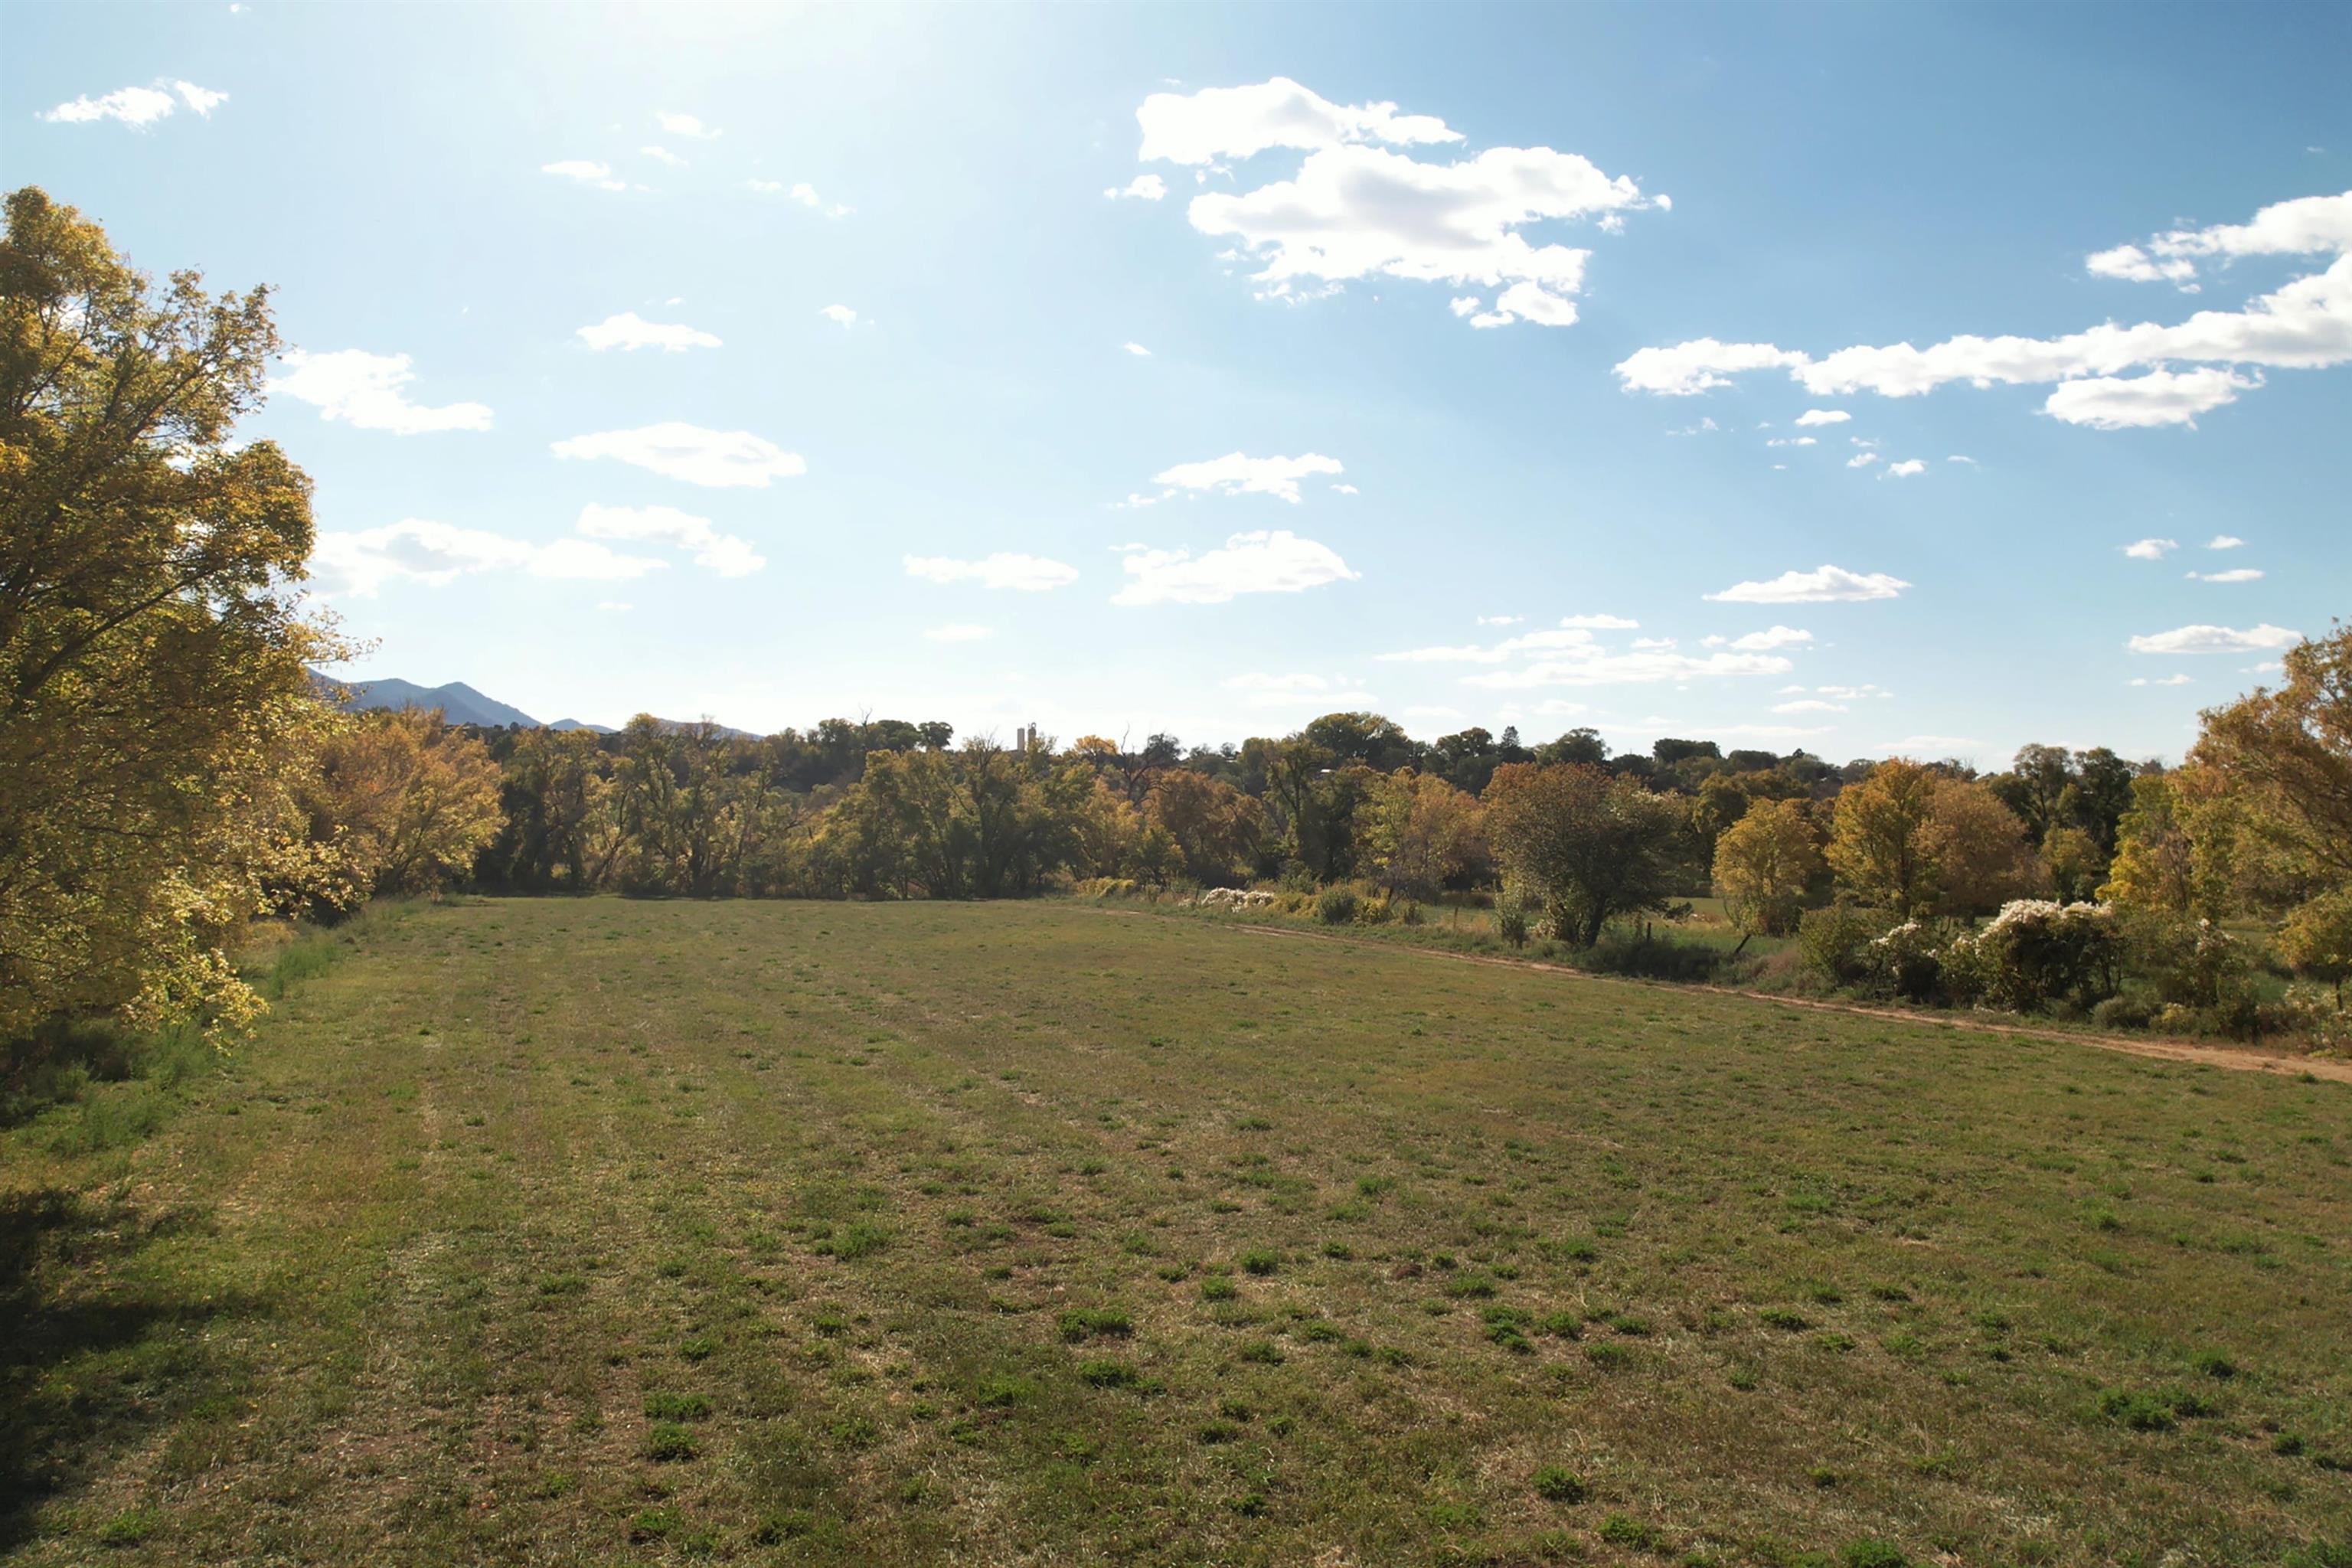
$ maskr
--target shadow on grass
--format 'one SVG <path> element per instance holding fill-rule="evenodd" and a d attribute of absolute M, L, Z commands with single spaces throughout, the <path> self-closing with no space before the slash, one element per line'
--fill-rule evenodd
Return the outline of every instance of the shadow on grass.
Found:
<path fill-rule="evenodd" d="M 222 1367 L 203 1343 L 207 1324 L 262 1310 L 263 1301 L 242 1294 L 200 1296 L 151 1284 L 111 1284 L 138 1279 L 142 1271 L 123 1267 L 147 1247 L 211 1226 L 202 1210 L 180 1209 L 143 1217 L 124 1205 L 98 1207 L 69 1190 L 51 1188 L 0 1197 L 0 1554 L 23 1543 L 35 1533 L 37 1510 L 50 1499 L 82 1484 L 109 1455 L 139 1445 L 159 1426 L 215 1406 L 227 1418 Z"/>

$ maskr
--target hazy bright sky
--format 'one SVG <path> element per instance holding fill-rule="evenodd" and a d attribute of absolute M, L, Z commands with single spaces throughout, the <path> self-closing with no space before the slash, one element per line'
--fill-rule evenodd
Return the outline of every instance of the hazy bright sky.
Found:
<path fill-rule="evenodd" d="M 207 4 L 7 5 L 0 18 L 0 176 L 80 206 L 145 268 L 202 268 L 215 288 L 271 282 L 292 358 L 252 433 L 278 438 L 317 480 L 318 592 L 374 650 L 352 673 L 468 683 L 538 715 L 618 722 L 640 710 L 765 730 L 863 711 L 983 730 L 1239 740 L 1339 708 L 1375 707 L 1424 737 L 1475 723 L 1538 739 L 1586 723 L 1623 747 L 1668 732 L 1843 758 L 1900 750 L 1999 761 L 2028 740 L 2176 755 L 2209 706 L 2352 603 L 2352 7 L 1991 5 L 616 7 Z"/>

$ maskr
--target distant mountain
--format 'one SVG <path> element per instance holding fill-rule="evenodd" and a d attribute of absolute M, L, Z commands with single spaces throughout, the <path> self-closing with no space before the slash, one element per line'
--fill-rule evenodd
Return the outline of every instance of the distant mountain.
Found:
<path fill-rule="evenodd" d="M 312 670 L 313 679 L 323 689 L 341 684 L 351 692 L 343 706 L 350 710 L 389 709 L 439 709 L 448 723 L 492 727 L 517 726 L 527 729 L 541 728 L 541 721 L 519 709 L 488 697 L 461 681 L 428 688 L 395 677 L 366 681 L 341 682 Z M 552 729 L 602 728 L 567 720 Z"/>

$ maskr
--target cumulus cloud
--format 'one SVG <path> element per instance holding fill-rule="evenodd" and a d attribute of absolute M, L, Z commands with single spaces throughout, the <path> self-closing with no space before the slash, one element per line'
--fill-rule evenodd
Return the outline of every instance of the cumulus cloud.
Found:
<path fill-rule="evenodd" d="M 1522 623 L 1526 617 L 1519 616 L 1502 615 L 1493 616 L 1479 615 L 1475 617 L 1475 624 L 1482 626 L 1509 626 Z"/>
<path fill-rule="evenodd" d="M 1193 557 L 1188 551 L 1135 547 L 1123 556 L 1122 566 L 1130 579 L 1111 599 L 1120 605 L 1223 603 L 1243 594 L 1298 592 L 1327 584 L 1358 578 L 1339 554 L 1327 546 L 1286 531 L 1261 531 L 1232 534 L 1222 547 Z"/>
<path fill-rule="evenodd" d="M 1725 384 L 1731 374 L 1781 367 L 1814 396 L 1840 396 L 1864 391 L 1889 397 L 1916 396 L 1957 381 L 1977 385 L 2059 384 L 2043 408 L 2056 417 L 2102 429 L 2186 423 L 2261 383 L 2221 367 L 2315 369 L 2352 363 L 2352 193 L 2286 202 L 2262 210 L 2250 224 L 2178 232 L 2159 237 L 2142 257 L 2334 256 L 2331 264 L 2252 300 L 2241 310 L 2202 310 L 2178 323 L 2104 324 L 2055 338 L 1957 336 L 1921 349 L 1908 343 L 1852 346 L 1822 357 L 1766 343 L 1726 343 L 1711 338 L 1640 350 L 1614 367 L 1627 390 L 1685 395 Z M 2129 257 L 2105 251 L 2102 264 L 2109 276 L 2122 276 L 2135 265 Z M 2186 374 L 2168 368 L 2178 363 L 2206 368 Z"/>
<path fill-rule="evenodd" d="M 1050 559 L 1020 553 L 998 552 L 976 560 L 907 555 L 902 560 L 908 575 L 939 584 L 975 583 L 989 589 L 1036 592 L 1057 588 L 1076 580 L 1079 574 L 1076 567 Z"/>
<path fill-rule="evenodd" d="M 646 145 L 640 148 L 641 154 L 652 158 L 668 167 L 687 167 L 689 161 L 660 145 Z"/>
<path fill-rule="evenodd" d="M 668 111 L 657 111 L 654 118 L 663 131 L 670 134 L 692 140 L 713 140 L 724 133 L 717 128 L 706 125 L 699 118 L 692 114 Z"/>
<path fill-rule="evenodd" d="M 1559 624 L 1561 627 L 1608 630 L 1638 628 L 1638 620 L 1605 614 L 1583 614 L 1562 617 Z"/>
<path fill-rule="evenodd" d="M 591 503 L 583 508 L 576 524 L 578 532 L 590 538 L 663 543 L 690 554 L 694 563 L 727 578 L 758 573 L 767 563 L 749 540 L 718 531 L 709 520 L 664 506 L 637 508 L 610 507 Z"/>
<path fill-rule="evenodd" d="M 2136 687 L 2177 687 L 2192 683 L 2192 678 L 2184 673 L 2177 673 L 2171 676 L 2163 678 L 2133 678 L 2126 684 Z"/>
<path fill-rule="evenodd" d="M 835 302 L 821 309 L 816 313 L 847 330 L 854 327 L 859 316 L 856 309 Z"/>
<path fill-rule="evenodd" d="M 2199 574 L 2193 572 L 2188 574 L 2190 579 L 2214 584 L 2237 584 L 2260 580 L 2265 576 L 2263 570 L 2252 568 L 2237 568 L 2216 573 Z"/>
<path fill-rule="evenodd" d="M 1882 471 L 1881 478 L 1894 478 L 1897 479 L 1914 477 L 1926 471 L 1927 465 L 1924 460 L 1915 458 L 1891 463 Z"/>
<path fill-rule="evenodd" d="M 1375 707 L 1377 700 L 1351 680 L 1308 673 L 1274 673 L 1253 672 L 1231 677 L 1222 683 L 1224 689 L 1246 694 L 1245 700 L 1253 707 L 1274 708 L 1313 706 L 1328 710 L 1357 710 Z"/>
<path fill-rule="evenodd" d="M 1766 651 L 1808 644 L 1814 640 L 1811 631 L 1776 625 L 1767 630 L 1745 635 L 1730 640 L 1727 646 L 1736 650 L 1748 651 Z"/>
<path fill-rule="evenodd" d="M 1137 176 L 1125 186 L 1114 186 L 1105 189 L 1104 195 L 1110 199 L 1136 199 L 1156 202 L 1163 199 L 1167 194 L 1167 187 L 1161 176 L 1155 174 L 1144 174 Z"/>
<path fill-rule="evenodd" d="M 787 185 L 782 182 L 751 177 L 744 182 L 746 188 L 761 195 L 780 195 L 814 210 L 823 210 L 827 216 L 836 218 L 848 215 L 853 209 L 837 202 L 828 207 L 814 186 L 804 182 Z"/>
<path fill-rule="evenodd" d="M 1543 658 L 1517 669 L 1498 670 L 1463 678 L 1464 685 L 1491 689 L 1523 689 L 1562 686 L 1578 687 L 1652 683 L 1704 679 L 1781 675 L 1794 668 L 1787 658 L 1774 654 L 1718 652 L 1701 657 L 1655 650 L 1612 651 L 1596 644 Z"/>
<path fill-rule="evenodd" d="M 2245 541 L 2235 536 L 2225 534 L 2218 534 L 2205 545 L 2207 549 L 2215 551 L 2241 548 L 2245 544 Z"/>
<path fill-rule="evenodd" d="M 1229 495 L 1266 493 L 1295 504 L 1300 500 L 1299 480 L 1311 475 L 1339 475 L 1344 468 L 1338 460 L 1312 452 L 1297 457 L 1251 458 L 1238 451 L 1215 459 L 1176 465 L 1154 476 L 1152 482 L 1176 489 L 1208 490 Z"/>
<path fill-rule="evenodd" d="M 2178 541 L 2168 538 L 2151 538 L 2142 539 L 2122 548 L 2122 552 L 2129 558 L 2151 561 L 2160 560 L 2167 553 L 2179 548 Z"/>
<path fill-rule="evenodd" d="M 543 164 L 541 169 L 546 174 L 604 190 L 620 191 L 628 188 L 625 181 L 615 177 L 610 167 L 600 162 L 586 160 L 562 160 Z"/>
<path fill-rule="evenodd" d="M 2211 625 L 2190 625 L 2168 631 L 2130 637 L 2127 647 L 2133 653 L 2158 655 L 2240 654 L 2284 649 L 2303 641 L 2303 633 L 2265 623 L 2244 630 Z"/>
<path fill-rule="evenodd" d="M 310 563 L 314 585 L 326 597 L 373 597 L 388 583 L 412 581 L 438 587 L 471 573 L 520 569 L 540 577 L 610 581 L 627 580 L 664 567 L 659 560 L 618 554 L 601 543 L 569 538 L 543 545 L 484 531 L 465 529 L 436 521 L 410 519 L 367 531 L 322 532 L 318 536 Z"/>
<path fill-rule="evenodd" d="M 2251 223 L 2174 230 L 2155 236 L 2142 245 L 2126 245 L 2097 253 L 2086 258 L 2086 268 L 2094 275 L 2134 281 L 2168 281 L 2196 290 L 2188 281 L 2197 276 L 2198 259 L 2217 258 L 2225 262 L 2248 255 L 2342 255 L 2352 251 L 2352 192 L 2344 195 L 2291 199 L 2259 210 Z"/>
<path fill-rule="evenodd" d="M 646 321 L 632 311 L 612 315 L 601 322 L 577 329 L 576 335 L 593 350 L 656 348 L 667 352 L 680 352 L 696 347 L 719 348 L 722 340 L 712 334 L 681 324 L 664 324 Z"/>
<path fill-rule="evenodd" d="M 1858 468 L 1874 464 L 1881 460 L 1880 455 L 1874 450 L 1864 449 L 1858 452 L 1847 460 L 1845 466 L 1849 468 Z"/>
<path fill-rule="evenodd" d="M 1608 176 L 1582 156 L 1545 148 L 1496 147 L 1459 162 L 1423 160 L 1395 149 L 1461 142 L 1464 137 L 1435 117 L 1402 114 L 1393 103 L 1336 104 L 1286 77 L 1250 86 L 1150 95 L 1138 111 L 1141 158 L 1228 173 L 1228 164 L 1276 148 L 1304 154 L 1294 174 L 1238 192 L 1204 192 L 1188 205 L 1188 219 L 1202 234 L 1229 238 L 1259 269 L 1251 275 L 1262 295 L 1297 299 L 1331 293 L 1350 281 L 1380 276 L 1500 289 L 1490 309 L 1475 297 L 1453 299 L 1453 313 L 1481 328 L 1528 321 L 1551 327 L 1572 324 L 1589 252 L 1555 244 L 1533 246 L 1518 230 L 1536 222 L 1584 217 L 1617 220 L 1626 210 L 1670 203 L 1644 198 L 1632 179 Z"/>
<path fill-rule="evenodd" d="M 409 402 L 404 387 L 415 379 L 408 354 L 378 355 L 356 349 L 317 353 L 293 349 L 281 357 L 287 373 L 269 381 L 268 391 L 318 406 L 323 419 L 404 435 L 453 430 L 488 430 L 492 426 L 492 410 L 478 403 L 459 403 L 432 408 Z"/>
<path fill-rule="evenodd" d="M 1823 426 L 1844 423 L 1852 418 L 1851 413 L 1841 410 L 1808 409 L 1794 422 L 1801 426 Z"/>
<path fill-rule="evenodd" d="M 1122 345 L 1126 353 L 1135 357 L 1151 357 L 1151 351 L 1140 343 L 1129 342 Z"/>
<path fill-rule="evenodd" d="M 992 636 L 992 628 L 985 626 L 971 624 L 948 624 L 928 629 L 922 634 L 927 640 L 941 642 L 969 642 L 983 640 Z"/>
<path fill-rule="evenodd" d="M 1816 437 L 1770 437 L 1766 443 L 1769 447 L 1811 447 L 1818 444 Z"/>
<path fill-rule="evenodd" d="M 182 104 L 202 118 L 228 99 L 227 94 L 209 89 L 185 80 L 159 79 L 153 85 L 127 87 L 98 97 L 84 96 L 59 104 L 39 115 L 42 120 L 53 123 L 91 123 L 112 121 L 141 129 L 171 116 Z"/>
<path fill-rule="evenodd" d="M 1810 712 L 1846 712 L 1851 710 L 1846 705 L 1820 699 L 1800 699 L 1773 705 L 1771 710 L 1777 713 L 1789 714 Z"/>
<path fill-rule="evenodd" d="M 2130 377 L 2088 377 L 2062 383 L 2044 402 L 2043 411 L 2063 421 L 2105 430 L 2179 425 L 2194 427 L 2196 416 L 2236 401 L 2238 393 L 2263 385 L 2261 378 L 2211 367 L 2179 373 L 2158 370 Z"/>
<path fill-rule="evenodd" d="M 804 474 L 807 466 L 800 456 L 783 451 L 762 437 L 743 431 L 719 432 L 673 420 L 630 429 L 585 434 L 552 443 L 551 449 L 557 458 L 585 459 L 611 458 L 687 482 L 714 488 L 744 487 L 765 488 L 773 479 Z"/>
<path fill-rule="evenodd" d="M 1857 574 L 1834 565 L 1823 565 L 1809 573 L 1792 569 L 1771 580 L 1742 582 L 1722 592 L 1704 595 L 1711 601 L 1756 604 L 1782 604 L 1871 601 L 1894 598 L 1912 584 L 1885 573 Z"/>

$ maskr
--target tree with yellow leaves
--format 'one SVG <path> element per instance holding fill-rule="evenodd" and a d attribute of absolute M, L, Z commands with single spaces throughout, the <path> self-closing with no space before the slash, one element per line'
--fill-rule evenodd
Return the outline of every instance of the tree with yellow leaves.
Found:
<path fill-rule="evenodd" d="M 234 1023 L 258 1005 L 236 979 L 226 949 L 273 886 L 305 886 L 317 871 L 290 784 L 331 717 L 310 691 L 304 661 L 332 652 L 321 630 L 303 619 L 292 590 L 313 542 L 309 480 L 271 442 L 236 443 L 234 426 L 262 399 L 266 364 L 278 345 L 264 289 L 212 298 L 190 271 L 158 288 L 117 255 L 100 226 L 30 187 L 8 195 L 0 252 L 0 1043 L 60 1016 L 110 1011 L 144 1023 L 203 1014 Z"/>

